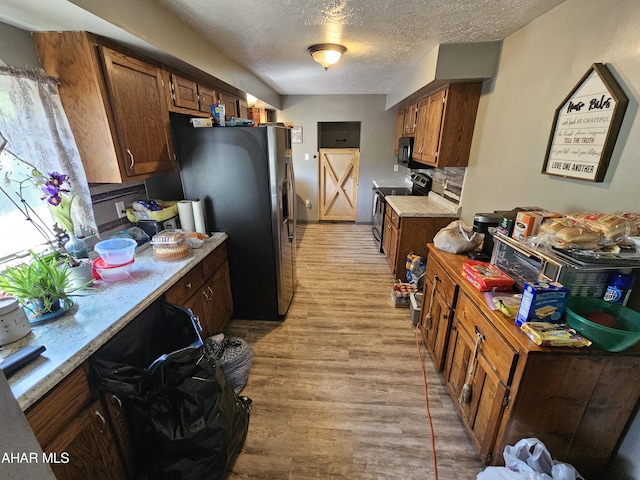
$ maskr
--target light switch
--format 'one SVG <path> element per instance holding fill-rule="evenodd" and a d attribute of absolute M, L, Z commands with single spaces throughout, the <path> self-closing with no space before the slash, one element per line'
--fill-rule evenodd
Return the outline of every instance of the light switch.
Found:
<path fill-rule="evenodd" d="M 305 160 L 310 160 L 310 155 L 309 153 L 305 153 Z"/>

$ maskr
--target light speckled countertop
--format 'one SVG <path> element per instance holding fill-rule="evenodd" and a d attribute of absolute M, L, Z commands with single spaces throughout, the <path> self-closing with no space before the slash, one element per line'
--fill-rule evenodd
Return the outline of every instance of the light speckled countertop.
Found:
<path fill-rule="evenodd" d="M 2 353 L 11 352 L 28 345 L 43 345 L 47 348 L 40 357 L 12 376 L 8 382 L 21 408 L 25 410 L 43 396 L 146 308 L 156 300 L 194 266 L 224 241 L 228 236 L 224 233 L 213 233 L 200 249 L 190 250 L 189 256 L 182 260 L 173 262 L 157 261 L 151 247 L 136 254 L 131 279 L 114 283 L 98 281 L 91 290 L 80 292 L 81 296 L 73 297 L 76 304 L 65 314 L 57 318 L 33 324 L 31 333 L 22 339 L 4 346 Z"/>
<path fill-rule="evenodd" d="M 427 196 L 398 196 L 388 195 L 384 197 L 386 201 L 400 217 L 459 217 L 459 207 L 453 203 L 432 192 Z"/>

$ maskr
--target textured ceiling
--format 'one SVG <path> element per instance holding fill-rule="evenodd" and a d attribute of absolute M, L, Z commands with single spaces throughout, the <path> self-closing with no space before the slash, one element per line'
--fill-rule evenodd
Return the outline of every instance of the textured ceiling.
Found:
<path fill-rule="evenodd" d="M 177 17 L 280 94 L 386 94 L 394 90 L 407 74 L 439 44 L 495 41 L 503 39 L 558 5 L 565 0 L 149 0 Z M 127 42 L 134 37 L 123 31 L 117 20 L 113 25 L 76 5 L 84 4 L 106 14 L 118 12 L 126 3 L 119 1 L 112 4 L 89 0 L 0 0 L 0 21 L 29 31 L 48 30 L 87 30 Z M 339 43 L 348 48 L 342 60 L 327 71 L 313 61 L 307 51 L 309 45 L 325 42 Z M 126 18 L 126 23 L 146 25 L 148 17 Z M 132 1 L 131 11 L 144 7 L 144 2 Z"/>
<path fill-rule="evenodd" d="M 565 0 L 268 0 L 156 0 L 159 4 L 170 10 L 224 52 L 282 94 L 386 94 L 420 61 L 438 44 L 493 41 L 505 38 Z M 326 42 L 339 43 L 348 48 L 342 60 L 325 72 L 320 65 L 314 63 L 307 51 L 309 45 Z"/>

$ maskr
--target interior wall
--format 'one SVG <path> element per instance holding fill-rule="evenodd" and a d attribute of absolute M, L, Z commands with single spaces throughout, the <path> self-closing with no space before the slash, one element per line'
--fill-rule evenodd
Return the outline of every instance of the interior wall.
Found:
<path fill-rule="evenodd" d="M 615 212 L 640 210 L 640 163 L 638 159 L 640 148 L 640 125 L 636 120 L 640 95 L 640 65 L 638 54 L 640 50 L 640 4 L 635 0 L 618 0 L 614 5 L 606 0 L 569 0 L 504 40 L 497 75 L 492 81 L 485 81 L 479 107 L 470 160 L 461 201 L 463 219 L 471 224 L 474 213 L 527 205 L 536 205 L 561 212 L 571 212 L 589 210 Z M 540 174 L 555 111 L 593 63 L 606 64 L 628 97 L 629 103 L 604 183 L 594 183 Z M 606 477 L 618 480 L 640 478 L 640 416 L 636 416 Z"/>
<path fill-rule="evenodd" d="M 462 217 L 471 224 L 474 213 L 527 205 L 535 205 L 565 213 L 586 210 L 617 212 L 638 210 L 638 179 L 640 172 L 637 153 L 640 149 L 640 125 L 636 121 L 640 84 L 640 63 L 638 57 L 640 42 L 640 4 L 634 0 L 615 1 L 615 8 L 605 0 L 568 0 L 504 40 L 497 75 L 493 80 L 485 81 L 479 107 L 470 160 L 462 196 Z M 596 183 L 540 174 L 555 111 L 591 66 L 597 62 L 606 64 L 628 97 L 629 103 L 604 182 Z"/>
<path fill-rule="evenodd" d="M 385 95 L 320 95 L 316 96 L 288 96 L 283 98 L 283 109 L 276 113 L 276 121 L 290 122 L 303 129 L 303 143 L 292 145 L 298 204 L 297 217 L 299 221 L 309 223 L 318 222 L 318 155 L 317 122 L 352 121 L 361 121 L 360 162 L 358 190 L 357 223 L 367 223 L 371 221 L 372 205 L 372 180 L 402 182 L 409 171 L 401 166 L 398 172 L 394 172 L 395 159 L 393 153 L 393 145 L 396 114 L 395 110 L 385 111 Z M 307 208 L 306 203 L 308 199 L 312 208 Z M 305 154 L 309 154 L 309 159 L 305 161 Z"/>

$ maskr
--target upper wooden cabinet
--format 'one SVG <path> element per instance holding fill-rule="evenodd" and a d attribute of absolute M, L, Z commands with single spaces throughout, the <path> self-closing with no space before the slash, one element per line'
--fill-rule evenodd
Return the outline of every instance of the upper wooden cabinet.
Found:
<path fill-rule="evenodd" d="M 225 106 L 225 116 L 232 117 L 238 117 L 238 103 L 239 97 L 235 95 L 224 92 L 219 92 L 219 102 Z"/>
<path fill-rule="evenodd" d="M 85 169 L 87 180 L 91 183 L 119 183 L 148 177 L 155 174 L 175 171 L 175 160 L 160 68 L 156 66 L 107 47 L 104 40 L 87 32 L 34 32 L 33 39 L 44 70 L 50 75 L 60 79 L 59 91 L 61 100 L 75 138 Z"/>
<path fill-rule="evenodd" d="M 170 111 L 192 115 L 209 117 L 212 115 L 211 110 L 211 105 L 217 103 L 218 99 L 218 94 L 213 88 L 180 75 L 173 73 L 165 72 L 165 81 L 169 87 L 168 90 L 170 97 L 168 101 Z"/>
<path fill-rule="evenodd" d="M 394 141 L 394 157 L 397 157 L 398 153 L 399 139 L 403 137 L 404 129 L 404 123 L 405 109 L 401 107 L 398 110 L 397 114 Z"/>
<path fill-rule="evenodd" d="M 418 118 L 418 102 L 411 102 L 405 107 L 404 112 L 403 136 L 408 137 L 414 136 L 416 131 L 417 124 Z"/>
<path fill-rule="evenodd" d="M 415 131 L 415 138 L 412 159 L 431 167 L 463 167 L 468 165 L 469 156 L 482 83 L 455 83 L 446 86 L 420 99 L 418 103 L 417 124 Z"/>
<path fill-rule="evenodd" d="M 238 117 L 244 119 L 249 119 L 248 112 L 248 104 L 246 99 L 240 98 L 239 98 L 237 102 L 237 109 Z"/>

